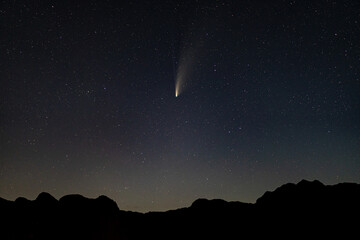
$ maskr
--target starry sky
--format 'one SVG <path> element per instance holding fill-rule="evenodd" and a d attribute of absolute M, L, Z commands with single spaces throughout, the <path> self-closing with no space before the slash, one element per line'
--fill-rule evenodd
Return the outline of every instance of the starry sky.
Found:
<path fill-rule="evenodd" d="M 120 209 L 144 212 L 165 210 L 188 206 L 199 197 L 254 202 L 266 191 L 288 182 L 317 179 L 326 184 L 342 182 L 360 182 L 360 2 L 355 0 L 334 1 L 328 0 L 310 1 L 266 0 L 218 1 L 4 1 L 0 5 L 0 196 L 10 200 L 23 196 L 33 200 L 43 190 L 58 198 L 67 194 L 78 193 L 88 197 L 106 195 L 115 200 Z M 175 81 L 180 74 L 182 89 L 179 96 L 175 98 Z"/>

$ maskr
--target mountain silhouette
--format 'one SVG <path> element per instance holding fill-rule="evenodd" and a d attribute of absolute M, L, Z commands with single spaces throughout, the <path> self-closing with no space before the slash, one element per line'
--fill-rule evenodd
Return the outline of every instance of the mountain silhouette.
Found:
<path fill-rule="evenodd" d="M 288 183 L 271 192 L 267 192 L 257 200 L 255 204 L 236 202 L 229 202 L 219 199 L 210 200 L 204 199 L 195 200 L 189 207 L 163 212 L 136 213 L 120 210 L 114 201 L 105 196 L 101 196 L 95 199 L 91 199 L 78 195 L 67 195 L 57 200 L 48 193 L 40 193 L 37 198 L 33 201 L 20 197 L 14 201 L 10 201 L 0 198 L 0 239 L 146 239 L 230 239 L 274 237 L 282 239 L 297 238 L 334 237 L 338 236 L 344 239 L 351 236 L 357 236 L 357 229 L 359 225 L 360 204 L 360 185 L 353 183 L 342 183 L 335 185 L 327 186 L 318 181 L 309 181 L 303 180 L 296 184 Z"/>

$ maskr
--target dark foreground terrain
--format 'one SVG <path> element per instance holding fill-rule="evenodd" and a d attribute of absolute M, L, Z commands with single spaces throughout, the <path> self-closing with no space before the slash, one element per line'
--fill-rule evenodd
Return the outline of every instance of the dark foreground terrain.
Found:
<path fill-rule="evenodd" d="M 250 239 L 268 238 L 295 239 L 312 239 L 316 237 L 321 239 L 338 237 L 342 239 L 359 238 L 360 228 L 360 185 L 353 183 L 343 183 L 327 187 L 318 181 L 311 182 L 303 180 L 297 184 L 286 184 L 271 192 L 267 192 L 253 204 L 237 202 L 227 202 L 223 200 L 214 200 L 198 199 L 190 207 L 164 212 L 152 212 L 144 214 L 119 210 L 115 202 L 105 196 L 101 196 L 96 199 L 89 199 L 79 195 L 67 195 L 58 200 L 47 193 L 41 193 L 35 200 L 31 201 L 24 198 L 18 198 L 13 202 L 0 198 L 0 239 Z"/>

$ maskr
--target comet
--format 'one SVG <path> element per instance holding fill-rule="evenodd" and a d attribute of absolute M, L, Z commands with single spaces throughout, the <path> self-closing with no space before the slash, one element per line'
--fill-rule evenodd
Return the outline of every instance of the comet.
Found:
<path fill-rule="evenodd" d="M 175 97 L 178 97 L 180 94 L 184 89 L 184 77 L 186 74 L 186 70 L 184 69 L 183 68 L 181 64 L 179 67 L 175 81 Z"/>
<path fill-rule="evenodd" d="M 188 50 L 183 52 L 181 56 L 180 60 L 176 74 L 175 83 L 175 97 L 178 97 L 185 89 L 187 85 L 187 81 L 189 80 L 190 75 L 194 68 L 194 55 L 192 50 L 188 48 Z"/>

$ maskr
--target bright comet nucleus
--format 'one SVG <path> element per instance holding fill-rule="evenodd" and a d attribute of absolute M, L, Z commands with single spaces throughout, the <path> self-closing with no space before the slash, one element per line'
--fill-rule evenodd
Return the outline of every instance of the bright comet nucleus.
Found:
<path fill-rule="evenodd" d="M 181 83 L 179 78 L 177 78 L 175 84 L 175 97 L 178 97 L 180 93 L 180 92 L 181 88 L 180 90 Z"/>

